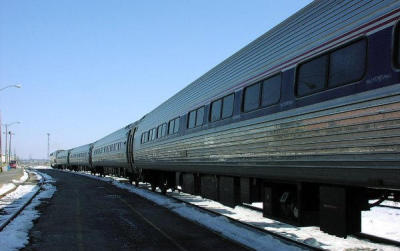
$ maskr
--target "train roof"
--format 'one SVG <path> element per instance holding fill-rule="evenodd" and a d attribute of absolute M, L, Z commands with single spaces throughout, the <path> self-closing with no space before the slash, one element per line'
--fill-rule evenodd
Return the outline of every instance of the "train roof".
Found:
<path fill-rule="evenodd" d="M 121 136 L 126 135 L 135 124 L 136 123 L 132 123 L 125 126 L 115 131 L 100 139 L 93 143 L 94 147 L 95 148 L 109 144 L 111 142 L 115 142 L 113 141 L 121 139 Z"/>
<path fill-rule="evenodd" d="M 76 147 L 70 150 L 71 154 L 74 153 L 88 152 L 90 150 L 90 146 L 93 144 L 91 143 L 92 144 L 87 144 L 80 146 Z"/>
<path fill-rule="evenodd" d="M 246 85 L 262 79 L 280 71 L 294 66 L 300 61 L 327 50 L 334 46 L 371 32 L 371 27 L 383 27 L 386 20 L 398 16 L 400 1 L 393 0 L 383 1 L 373 1 L 355 0 L 351 1 L 339 0 L 331 1 L 314 1 L 237 52 L 216 66 L 170 98 L 145 116 L 141 124 L 141 131 L 147 130 L 152 126 L 165 122 L 177 116 L 183 115 L 190 110 L 198 107 L 203 104 L 228 94 Z"/>

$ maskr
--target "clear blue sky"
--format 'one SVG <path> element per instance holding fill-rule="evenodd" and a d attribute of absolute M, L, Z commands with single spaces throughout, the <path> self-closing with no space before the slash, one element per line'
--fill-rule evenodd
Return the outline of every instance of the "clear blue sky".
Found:
<path fill-rule="evenodd" d="M 149 1 L 61 0 L 0 0 L 0 88 L 9 84 L 22 83 L 22 89 L 11 88 L 0 92 L 0 108 L 3 124 L 19 120 L 22 124 L 11 127 L 15 134 L 15 150 L 20 157 L 45 158 L 47 150 L 47 131 L 51 134 L 51 151 L 62 148 L 67 149 L 94 141 L 138 119 L 222 61 L 309 3 L 311 0 L 255 0 L 251 1 L 207 0 L 198 1 L 192 0 Z"/>

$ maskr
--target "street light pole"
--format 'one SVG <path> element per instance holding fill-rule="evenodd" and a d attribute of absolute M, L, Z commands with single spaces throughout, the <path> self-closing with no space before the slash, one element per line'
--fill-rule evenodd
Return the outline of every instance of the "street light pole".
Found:
<path fill-rule="evenodd" d="M 15 84 L 13 85 L 9 85 L 2 88 L 0 88 L 0 92 L 1 91 L 3 90 L 11 87 L 19 88 L 23 87 L 19 84 Z"/>
<path fill-rule="evenodd" d="M 5 161 L 7 164 L 7 155 L 8 157 L 7 152 L 7 148 L 8 144 L 7 143 L 8 136 L 8 132 L 7 128 L 8 130 L 8 126 L 9 125 L 5 124 L 5 134 L 6 138 L 5 147 Z"/>
<path fill-rule="evenodd" d="M 13 84 L 15 85 L 10 85 L 0 88 L 0 91 L 4 91 L 2 90 L 13 87 L 17 88 L 21 88 L 23 86 L 20 84 Z M 0 120 L 0 166 L 2 163 L 2 154 L 1 151 L 2 153 L 1 145 L 2 147 L 1 134 L 1 125 L 4 125 L 2 124 L 1 123 L 1 118 Z M 5 136 L 6 134 L 6 138 L 5 153 L 5 160 L 7 164 L 7 125 L 5 125 L 6 129 Z"/>
<path fill-rule="evenodd" d="M 15 124 L 21 124 L 19 123 L 21 122 L 18 121 L 14 122 L 6 124 L 1 124 L 5 126 L 6 143 L 5 146 L 5 159 L 6 163 L 8 163 L 10 158 L 9 154 L 8 156 L 7 153 L 7 140 L 9 132 L 8 131 L 8 127 L 9 127 Z M 11 150 L 11 148 L 9 148 L 9 153 Z M 11 139 L 11 134 L 10 136 L 10 141 Z"/>
<path fill-rule="evenodd" d="M 8 158 L 9 156 L 9 161 L 8 162 L 12 161 L 11 160 L 11 143 L 12 135 L 16 135 L 10 131 L 9 132 L 9 138 L 10 136 L 9 145 L 9 154 Z"/>
<path fill-rule="evenodd" d="M 49 159 L 50 144 L 50 133 L 47 133 L 48 142 L 46 143 L 48 143 L 47 148 L 47 159 Z"/>

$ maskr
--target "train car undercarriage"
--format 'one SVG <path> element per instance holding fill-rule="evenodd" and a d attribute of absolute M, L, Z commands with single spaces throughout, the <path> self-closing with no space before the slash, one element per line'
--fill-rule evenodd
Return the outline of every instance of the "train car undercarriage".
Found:
<path fill-rule="evenodd" d="M 56 166 L 61 169 L 67 168 L 74 171 L 88 171 L 101 176 L 110 175 L 127 178 L 137 186 L 140 182 L 145 182 L 150 184 L 153 191 L 159 188 L 164 195 L 168 189 L 179 190 L 189 194 L 198 195 L 221 203 L 227 206 L 232 207 L 243 204 L 262 203 L 263 216 L 272 219 L 298 226 L 319 226 L 322 231 L 341 237 L 361 232 L 361 212 L 368 210 L 386 200 L 400 201 L 400 190 L 394 190 L 338 185 L 332 185 L 319 183 L 264 179 L 251 177 L 239 177 L 220 175 L 152 170 L 142 170 L 134 172 L 125 168 L 105 167 L 98 167 L 90 168 L 86 166 Z M 370 203 L 371 199 L 375 202 Z"/>
<path fill-rule="evenodd" d="M 183 192 L 200 196 L 217 201 L 227 206 L 234 207 L 243 203 L 249 204 L 262 201 L 263 207 L 263 216 L 298 226 L 319 226 L 322 231 L 341 237 L 361 232 L 361 212 L 367 210 L 385 200 L 391 200 L 400 201 L 400 191 L 349 186 L 323 184 L 304 182 L 294 182 L 282 180 L 272 180 L 247 177 L 239 177 L 194 173 L 172 172 L 152 170 L 143 170 L 140 181 L 150 183 L 153 191 L 158 187 L 164 194 L 169 189 L 175 189 L 180 188 Z M 369 200 L 377 200 L 370 205 Z"/>

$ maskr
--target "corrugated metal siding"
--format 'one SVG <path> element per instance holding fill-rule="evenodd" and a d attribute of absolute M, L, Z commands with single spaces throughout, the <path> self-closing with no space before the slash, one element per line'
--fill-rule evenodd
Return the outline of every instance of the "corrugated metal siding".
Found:
<path fill-rule="evenodd" d="M 70 155 L 70 165 L 89 165 L 89 154 L 90 144 L 85 144 L 87 145 L 80 146 L 75 148 L 71 150 Z M 83 157 L 73 157 L 74 154 L 79 154 L 81 153 L 85 153 L 85 156 Z"/>
<path fill-rule="evenodd" d="M 367 23 L 383 14 L 400 7 L 400 1 L 359 0 L 355 1 L 335 0 L 337 1 L 315 1 L 304 8 L 230 57 L 176 94 L 147 115 L 140 124 L 138 133 L 141 134 L 144 130 L 167 121 L 176 116 L 185 114 L 195 105 L 207 101 L 229 89 L 233 88 L 244 81 L 288 60 L 304 53 L 362 25 Z M 140 147 L 138 137 L 135 142 L 136 147 Z"/>
<path fill-rule="evenodd" d="M 118 130 L 95 142 L 92 151 L 94 152 L 95 150 L 114 143 L 123 142 L 120 150 L 111 152 L 104 152 L 100 154 L 92 154 L 92 162 L 93 166 L 108 166 L 125 167 L 129 166 L 127 161 L 126 150 L 126 146 L 127 137 L 131 127 L 130 125 L 125 127 Z"/>
<path fill-rule="evenodd" d="M 57 155 L 56 160 L 57 158 L 57 164 L 60 165 L 64 165 L 68 164 L 68 150 L 61 150 Z"/>
<path fill-rule="evenodd" d="M 223 127 L 215 132 L 209 132 L 186 137 L 178 141 L 160 144 L 153 147 L 137 151 L 135 155 L 136 164 L 146 166 L 155 161 L 174 161 L 188 164 L 201 162 L 213 162 L 216 166 L 229 165 L 233 162 L 240 165 L 255 162 L 263 162 L 263 166 L 301 166 L 301 161 L 305 161 L 312 166 L 320 166 L 319 161 L 330 161 L 329 166 L 338 167 L 356 167 L 360 161 L 370 161 L 363 166 L 374 165 L 380 162 L 393 162 L 389 168 L 400 170 L 399 162 L 400 158 L 400 85 L 385 88 L 388 92 L 387 97 L 365 99 L 367 95 L 372 95 L 383 90 L 375 90 L 360 96 L 358 101 L 351 101 L 352 97 L 341 98 L 335 107 L 321 111 L 320 107 L 309 108 L 308 112 L 302 112 L 302 109 L 293 110 L 284 117 L 275 120 L 273 115 L 264 117 L 251 120 Z M 318 104 L 328 107 L 326 104 Z"/>

